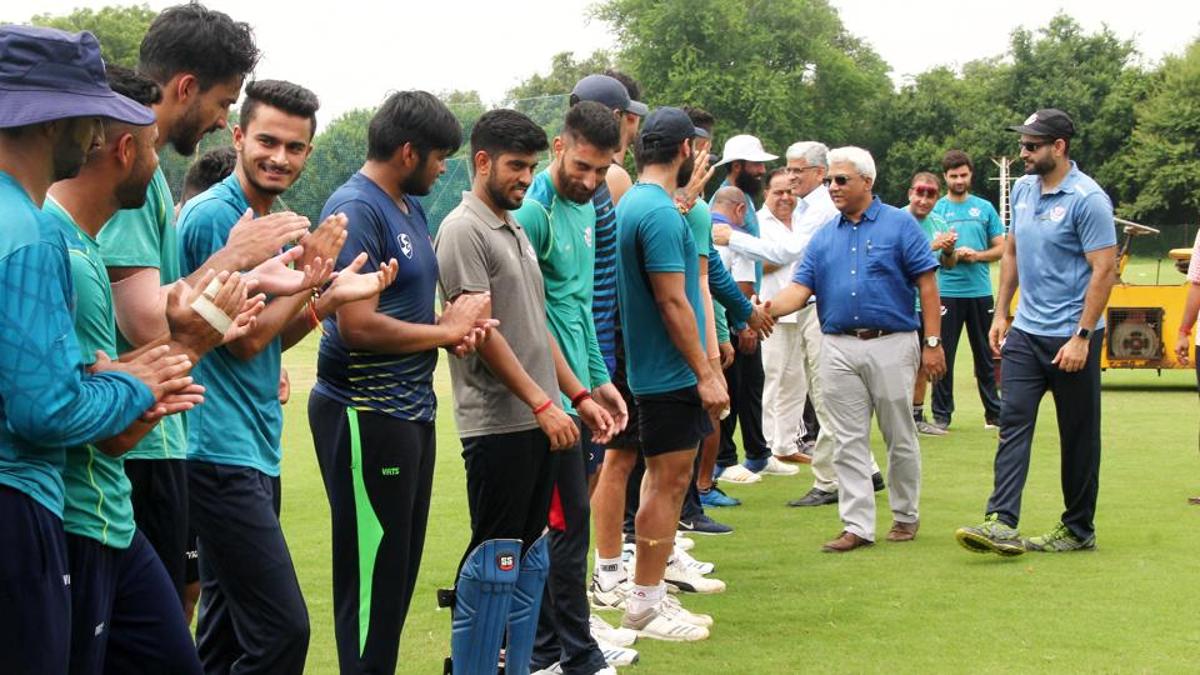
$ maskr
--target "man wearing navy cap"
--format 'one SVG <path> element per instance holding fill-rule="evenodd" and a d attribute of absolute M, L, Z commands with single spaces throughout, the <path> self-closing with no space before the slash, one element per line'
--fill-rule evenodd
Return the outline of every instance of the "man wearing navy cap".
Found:
<path fill-rule="evenodd" d="M 969 551 L 1013 556 L 1027 551 L 1061 552 L 1092 549 L 1095 545 L 1094 521 L 1100 464 L 1100 350 L 1103 344 L 1104 310 L 1115 278 L 1116 236 L 1111 200 L 1094 180 L 1082 172 L 1068 154 L 1075 131 L 1071 117 L 1059 109 L 1041 109 L 1010 130 L 1020 134 L 1020 155 L 1025 163 L 1025 175 L 1014 184 L 1011 196 L 1012 226 L 1003 251 L 997 309 L 1008 309 L 1020 284 L 1020 301 L 1011 326 L 1004 311 L 996 311 L 988 337 L 993 351 L 1001 358 L 1000 440 L 995 460 L 994 490 L 988 501 L 985 520 L 980 526 L 959 528 L 955 538 Z M 1064 509 L 1060 522 L 1045 535 L 1022 540 L 1017 532 L 1023 490 L 1029 467 L 1034 428 L 1041 400 L 1048 390 L 1054 397 L 1060 436 Z"/>
<path fill-rule="evenodd" d="M 663 578 L 685 492 L 691 480 L 693 460 L 700 440 L 711 431 L 709 413 L 719 413 L 729 402 L 719 377 L 707 364 L 703 332 L 704 311 L 700 296 L 697 245 L 686 222 L 673 202 L 674 191 L 689 180 L 693 165 L 691 142 L 696 133 L 689 117 L 680 109 L 664 107 L 649 115 L 634 150 L 639 170 L 638 182 L 618 205 L 618 293 L 630 389 L 639 407 L 638 438 L 646 463 L 640 507 L 636 518 L 637 552 L 634 585 L 627 600 L 623 625 L 647 637 L 677 641 L 705 640 L 712 618 L 687 612 L 676 603 L 666 600 Z"/>
<path fill-rule="evenodd" d="M 63 521 L 65 448 L 116 436 L 145 414 L 160 415 L 173 403 L 170 397 L 191 383 L 184 375 L 192 365 L 186 356 L 166 356 L 169 347 L 159 347 L 128 363 L 111 362 L 105 355 L 89 370 L 82 366 L 71 313 L 75 297 L 62 229 L 41 210 L 50 183 L 77 175 L 90 151 L 98 147 L 103 136 L 102 118 L 139 126 L 155 121 L 149 109 L 110 91 L 97 41 L 90 33 L 70 34 L 52 29 L 0 26 L 0 208 L 5 224 L 0 246 L 0 429 L 0 552 L 0 592 L 6 610 L 0 614 L 0 648 L 6 673 L 66 673 L 70 639 L 70 584 Z"/>

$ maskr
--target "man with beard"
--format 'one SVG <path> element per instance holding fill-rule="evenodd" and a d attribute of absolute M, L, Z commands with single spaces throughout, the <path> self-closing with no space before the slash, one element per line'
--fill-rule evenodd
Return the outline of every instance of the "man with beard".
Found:
<path fill-rule="evenodd" d="M 696 130 L 686 112 L 665 106 L 649 116 L 634 149 L 639 171 L 638 181 L 618 207 L 618 288 L 630 387 L 639 407 L 638 440 L 646 465 L 641 501 L 635 523 L 637 548 L 634 583 L 626 601 L 622 625 L 654 639 L 694 641 L 707 638 L 711 618 L 686 612 L 675 601 L 668 601 L 663 580 L 684 497 L 692 480 L 693 463 L 700 440 L 712 430 L 708 415 L 722 411 L 728 402 L 723 383 L 709 365 L 705 349 L 704 318 L 699 287 L 699 259 L 696 242 L 674 202 L 674 192 L 689 179 L 694 165 L 690 146 Z M 632 464 L 633 456 L 625 452 L 625 463 Z"/>
<path fill-rule="evenodd" d="M 112 439 L 68 447 L 63 477 L 66 494 L 64 521 L 72 586 L 70 673 L 157 671 L 199 673 L 201 669 L 189 631 L 178 608 L 173 585 L 155 551 L 135 528 L 129 481 L 124 472 L 122 454 L 155 426 L 141 419 Z M 116 353 L 116 336 L 110 284 L 95 236 L 119 208 L 140 208 L 158 162 L 154 146 L 155 124 L 135 125 L 106 121 L 104 145 L 92 153 L 77 177 L 53 184 L 43 209 L 59 223 L 69 249 L 75 292 L 75 331 L 84 365 L 95 364 L 97 352 Z M 227 337 L 233 340 L 253 325 L 245 315 L 227 336 L 190 305 L 204 297 L 225 316 L 237 316 L 246 297 L 245 283 L 237 273 L 222 273 L 213 293 L 204 288 L 218 275 L 210 270 L 194 290 L 181 283 L 174 291 L 167 311 L 170 330 L 155 343 L 167 343 L 194 362 Z M 156 84 L 122 68 L 109 65 L 106 73 L 113 90 L 148 107 L 161 95 Z M 186 406 L 202 401 L 199 390 L 189 395 Z M 262 300 L 255 298 L 247 315 L 262 310 Z"/>
<path fill-rule="evenodd" d="M 1004 245 L 1004 227 L 991 202 L 970 193 L 974 165 L 969 156 L 961 150 L 949 150 L 941 162 L 948 191 L 937 203 L 934 210 L 957 236 L 956 265 L 950 268 L 942 267 L 937 273 L 943 316 L 942 336 L 947 362 L 947 375 L 934 386 L 932 409 L 934 425 L 946 430 L 954 413 L 953 374 L 958 340 L 965 326 L 973 357 L 975 378 L 985 417 L 984 429 L 997 429 L 1000 405 L 995 378 L 995 369 L 986 336 L 994 313 L 990 269 L 990 263 L 1000 259 Z"/>
<path fill-rule="evenodd" d="M 1103 345 L 1104 311 L 1115 278 L 1116 234 L 1111 201 L 1095 181 L 1080 170 L 1068 154 L 1075 131 L 1072 119 L 1060 109 L 1041 109 L 1008 130 L 1019 133 L 1025 175 L 1014 184 L 1011 197 L 1012 225 L 1003 253 L 997 307 L 1008 308 L 1019 284 L 1022 293 L 1011 327 L 1003 311 L 996 312 L 988 337 L 994 354 L 1001 357 L 1000 439 L 995 461 L 994 490 L 988 502 L 984 524 L 958 529 L 956 539 L 970 551 L 1015 555 L 1026 550 L 1052 552 L 1087 550 L 1095 548 L 1094 516 L 1098 492 L 1101 445 L 1101 400 L 1099 353 Z M 1048 389 L 1053 394 L 1059 427 L 1064 509 L 1061 521 L 1045 535 L 1022 540 L 1017 532 L 1022 494 L 1029 467 L 1034 428 L 1040 403 Z"/>
<path fill-rule="evenodd" d="M 138 71 L 160 85 L 163 98 L 151 106 L 157 118 L 159 150 L 169 144 L 182 155 L 192 155 L 202 135 L 225 127 L 229 107 L 237 100 L 245 75 L 253 70 L 259 55 L 249 26 L 194 2 L 165 9 L 152 23 L 141 43 Z M 113 286 L 119 349 L 123 352 L 146 345 L 166 330 L 164 304 L 171 285 L 181 277 L 177 231 L 172 223 L 174 201 L 161 167 L 154 173 L 143 207 L 119 211 L 101 231 L 99 241 Z M 133 484 L 133 504 L 138 525 L 161 558 L 182 599 L 187 542 L 186 425 L 184 415 L 168 416 L 126 456 L 126 471 Z M 223 271 L 249 270 L 278 252 L 281 245 L 302 235 L 305 222 L 297 217 L 277 216 L 240 228 L 225 249 L 197 269 L 196 275 L 208 269 Z"/>
<path fill-rule="evenodd" d="M 506 662 L 513 672 L 528 672 L 549 559 L 545 529 L 561 451 L 578 452 L 579 430 L 563 408 L 563 394 L 595 436 L 608 438 L 613 419 L 588 396 L 547 326 L 546 294 L 536 252 L 520 223 L 508 211 L 521 208 L 540 152 L 547 148 L 545 132 L 524 114 L 502 108 L 483 114 L 472 131 L 471 144 L 474 175 L 472 189 L 440 225 L 435 243 L 443 298 L 455 303 L 473 294 L 491 293 L 491 317 L 499 320 L 499 328 L 475 353 L 451 362 L 456 418 L 463 447 L 472 533 L 456 586 L 452 648 L 455 673 L 474 673 L 494 669 L 507 622 Z M 506 583 L 492 585 L 493 573 L 500 574 Z M 495 596 L 483 609 L 478 603 L 485 596 Z"/>
<path fill-rule="evenodd" d="M 321 294 L 311 293 L 325 283 L 345 240 L 345 216 L 337 213 L 301 240 L 302 254 L 296 264 L 312 270 L 296 293 L 274 295 L 250 332 L 218 349 L 195 368 L 196 380 L 207 388 L 208 402 L 188 415 L 188 478 L 189 507 L 199 546 L 202 592 L 196 641 L 206 672 L 243 672 L 302 673 L 309 635 L 307 613 L 278 517 L 282 421 L 278 392 L 281 351 L 291 347 L 342 305 L 378 295 L 395 278 L 397 263 L 393 260 L 372 273 L 358 273 L 368 256 L 361 253 Z M 298 179 L 312 148 L 318 102 L 313 92 L 288 82 L 267 80 L 249 84 L 233 136 L 239 160 L 233 174 L 187 204 L 181 212 L 179 228 L 183 273 L 190 274 L 223 247 L 244 212 L 267 213 L 278 196 Z"/>
<path fill-rule="evenodd" d="M 908 194 L 909 203 L 906 209 L 918 221 L 934 253 L 938 255 L 939 273 L 954 267 L 957 262 L 955 251 L 957 236 L 934 209 L 940 193 L 940 183 L 937 176 L 929 172 L 918 172 L 912 177 Z M 919 375 L 916 380 L 913 396 L 913 417 L 918 433 L 928 435 L 947 435 L 946 430 L 926 420 L 924 414 L 924 401 L 926 396 L 928 379 Z M 947 378 L 950 370 L 950 357 L 947 356 Z M 920 301 L 918 297 L 915 310 L 920 314 Z M 923 331 L 918 330 L 918 335 L 923 343 Z"/>
<path fill-rule="evenodd" d="M 176 404 L 168 397 L 188 386 L 190 361 L 183 355 L 167 355 L 167 345 L 157 346 L 122 364 L 99 354 L 92 369 L 83 368 L 71 313 L 75 292 L 63 234 L 58 222 L 41 210 L 50 184 L 77 175 L 90 151 L 100 147 L 103 137 L 102 118 L 143 126 L 154 122 L 148 109 L 110 91 L 98 43 L 90 33 L 69 34 L 53 29 L 7 26 L 0 28 L 0 208 L 4 218 L 4 235 L 0 240 L 0 362 L 0 551 L 0 593 L 6 608 L 0 616 L 0 647 L 6 671 L 17 673 L 62 673 L 68 670 L 71 617 L 71 584 L 63 522 L 65 493 L 62 476 L 67 448 L 117 436 L 153 407 L 150 416 L 160 416 Z"/>
<path fill-rule="evenodd" d="M 764 377 L 758 333 L 747 327 L 730 336 L 736 351 L 733 365 L 724 371 L 730 394 L 732 413 L 721 422 L 722 439 L 717 464 L 720 478 L 729 482 L 743 484 L 757 482 L 762 474 L 790 475 L 799 472 L 797 468 L 774 459 L 763 433 L 762 400 Z M 779 158 L 765 151 L 760 140 L 753 135 L 735 135 L 726 141 L 721 161 L 716 166 L 729 165 L 729 172 L 722 186 L 734 186 L 742 191 L 746 205 L 746 213 L 743 228 L 749 236 L 760 237 L 754 199 L 762 192 L 762 179 L 766 172 L 765 163 Z M 754 283 L 746 286 L 753 296 L 757 292 L 762 276 L 762 262 L 753 261 Z M 734 432 L 740 425 L 745 462 L 738 464 Z"/>
<path fill-rule="evenodd" d="M 568 111 L 561 134 L 553 140 L 553 161 L 534 178 L 521 207 L 512 215 L 523 228 L 537 256 L 544 282 L 547 323 L 572 372 L 584 387 L 569 400 L 564 398 L 561 405 L 581 430 L 581 446 L 559 453 L 555 485 L 562 530 L 551 526 L 549 546 L 551 566 L 541 609 L 534 666 L 540 669 L 558 662 L 565 673 L 590 674 L 605 667 L 605 659 L 590 633 L 586 581 L 590 517 L 588 479 L 582 448 L 595 443 L 602 446 L 626 423 L 626 405 L 610 378 L 598 345 L 592 307 L 594 284 L 594 242 L 595 208 L 590 198 L 604 179 L 620 141 L 620 128 L 610 109 L 598 102 L 582 101 Z M 580 421 L 576 406 L 599 403 L 615 421 L 607 433 L 593 438 Z"/>
<path fill-rule="evenodd" d="M 368 129 L 368 158 L 362 168 L 328 198 L 321 217 L 342 213 L 347 217 L 347 240 L 336 263 L 341 270 L 365 253 L 367 270 L 380 269 L 389 259 L 404 260 L 395 282 L 379 296 L 346 305 L 326 320 L 317 362 L 317 381 L 308 400 L 309 423 L 331 510 L 335 633 L 341 672 L 395 672 L 401 633 L 417 577 L 425 536 L 436 455 L 434 374 L 438 348 L 469 348 L 475 333 L 490 298 L 485 294 L 472 295 L 445 306 L 440 318 L 433 313 L 438 270 L 424 210 L 415 197 L 428 194 L 445 167 L 445 158 L 461 145 L 461 126 L 445 105 L 424 91 L 394 93 L 378 111 Z"/>

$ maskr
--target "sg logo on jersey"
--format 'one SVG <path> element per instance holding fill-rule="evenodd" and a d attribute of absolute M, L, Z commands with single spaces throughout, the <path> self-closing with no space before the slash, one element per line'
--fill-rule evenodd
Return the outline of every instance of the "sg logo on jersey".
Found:
<path fill-rule="evenodd" d="M 409 259 L 412 259 L 414 251 L 412 243 L 409 237 L 406 233 L 400 233 L 397 237 L 401 252 Z"/>

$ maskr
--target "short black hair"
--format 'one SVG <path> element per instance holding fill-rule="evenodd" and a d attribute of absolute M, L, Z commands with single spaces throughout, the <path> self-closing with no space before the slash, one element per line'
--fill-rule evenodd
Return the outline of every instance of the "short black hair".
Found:
<path fill-rule="evenodd" d="M 715 126 L 716 119 L 712 114 L 701 108 L 690 106 L 685 106 L 681 109 L 688 115 L 694 126 L 709 132 L 711 134 Z"/>
<path fill-rule="evenodd" d="M 665 164 L 670 164 L 677 155 L 681 146 L 688 138 L 675 143 L 668 144 L 654 143 L 646 146 L 643 142 L 643 135 L 639 134 L 634 144 L 634 154 L 636 167 L 640 172 L 646 165 Z"/>
<path fill-rule="evenodd" d="M 447 106 L 430 93 L 423 91 L 402 91 L 390 95 L 373 117 L 368 128 L 368 160 L 387 161 L 406 143 L 412 143 L 422 162 L 434 148 L 454 153 L 462 145 L 462 126 Z"/>
<path fill-rule="evenodd" d="M 769 171 L 764 177 L 763 182 L 764 187 L 769 188 L 771 181 L 777 176 L 781 174 L 787 174 L 787 167 L 779 167 Z"/>
<path fill-rule="evenodd" d="M 133 70 L 116 64 L 105 64 L 108 85 L 114 92 L 126 97 L 144 106 L 149 107 L 160 102 L 162 98 L 162 89 L 156 82 L 139 74 Z"/>
<path fill-rule="evenodd" d="M 223 12 L 211 10 L 195 1 L 165 9 L 152 22 L 140 46 L 138 70 L 163 85 L 181 71 L 196 75 L 202 90 L 234 77 L 243 78 L 254 69 L 260 56 L 251 27 L 245 22 L 236 22 Z"/>
<path fill-rule="evenodd" d="M 534 154 L 546 151 L 549 146 L 545 131 L 525 114 L 511 109 L 495 109 L 485 113 L 475 122 L 470 139 L 471 156 L 482 150 L 494 158 L 504 153 L 525 154 Z M 609 118 L 613 117 L 609 111 Z"/>
<path fill-rule="evenodd" d="M 571 107 L 567 113 L 562 131 L 563 136 L 575 141 L 582 140 L 598 149 L 615 151 L 621 147 L 621 131 L 620 124 L 612 111 L 602 104 L 594 101 L 582 101 Z"/>
<path fill-rule="evenodd" d="M 183 202 L 195 195 L 205 191 L 231 174 L 235 167 L 237 159 L 236 150 L 231 146 L 223 146 L 208 151 L 192 163 L 188 169 L 184 179 Z"/>
<path fill-rule="evenodd" d="M 972 173 L 974 172 L 974 166 L 970 156 L 963 151 L 958 149 L 953 149 L 946 152 L 942 160 L 943 171 L 947 171 L 964 166 L 967 166 Z"/>
<path fill-rule="evenodd" d="M 317 125 L 316 113 L 320 106 L 319 100 L 315 93 L 302 86 L 284 80 L 257 80 L 246 85 L 244 98 L 239 114 L 239 124 L 244 130 L 252 120 L 258 107 L 265 104 L 293 116 L 307 118 L 310 122 L 310 140 L 315 133 Z"/>
<path fill-rule="evenodd" d="M 631 100 L 641 101 L 641 91 L 640 86 L 637 81 L 630 76 L 620 71 L 613 69 L 606 69 L 603 74 L 618 80 L 624 85 Z"/>

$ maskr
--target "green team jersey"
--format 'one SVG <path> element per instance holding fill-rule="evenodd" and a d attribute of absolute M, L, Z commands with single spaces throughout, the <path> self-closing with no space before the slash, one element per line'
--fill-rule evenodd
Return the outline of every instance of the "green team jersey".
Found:
<path fill-rule="evenodd" d="M 67 447 L 63 477 L 66 496 L 63 516 L 64 528 L 68 533 L 93 539 L 107 546 L 123 550 L 131 544 L 135 529 L 131 497 L 131 485 L 125 473 L 123 458 L 106 455 L 93 444 Z M 95 363 L 97 349 L 115 357 L 117 346 L 111 287 L 97 241 L 77 226 L 71 216 L 53 198 L 47 197 L 43 210 L 59 222 L 67 245 L 75 294 L 74 307 L 75 331 L 84 365 Z"/>
<path fill-rule="evenodd" d="M 595 209 L 591 201 L 576 203 L 558 194 L 547 169 L 539 173 L 528 190 L 522 207 L 512 214 L 524 230 L 537 256 L 544 280 L 547 322 L 571 370 L 585 387 L 594 388 L 610 382 L 610 378 L 599 348 L 592 311 L 594 288 L 595 249 L 594 245 Z M 574 412 L 566 394 L 561 394 L 562 404 L 565 411 Z"/>
<path fill-rule="evenodd" d="M 937 212 L 931 211 L 925 219 L 917 220 L 927 240 L 931 245 L 936 234 L 949 231 L 949 228 L 946 222 Z M 915 307 L 917 313 L 919 314 L 921 309 L 919 292 L 918 291 Z M 940 264 L 940 256 L 938 258 Z"/>
<path fill-rule="evenodd" d="M 174 221 L 174 205 L 169 186 L 161 167 L 155 173 L 147 191 L 146 201 L 142 208 L 119 210 L 106 224 L 98 236 L 106 268 L 158 268 L 161 285 L 169 285 L 181 278 L 179 242 Z M 186 455 L 186 423 L 184 414 L 165 417 L 126 455 L 125 459 L 184 459 Z M 117 346 L 120 353 L 128 352 L 135 347 L 117 331 Z"/>

